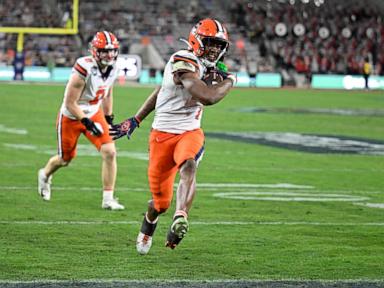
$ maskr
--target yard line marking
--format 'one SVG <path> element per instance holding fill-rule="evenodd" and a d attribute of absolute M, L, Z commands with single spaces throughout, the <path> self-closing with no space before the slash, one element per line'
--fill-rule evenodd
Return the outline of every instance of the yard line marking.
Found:
<path fill-rule="evenodd" d="M 56 148 L 49 146 L 45 145 L 38 146 L 29 144 L 11 143 L 2 143 L 7 148 L 19 150 L 24 150 L 33 151 L 37 153 L 42 154 L 53 155 L 57 153 Z M 128 151 L 119 149 L 116 154 L 120 157 L 125 157 L 134 159 L 139 160 L 148 161 L 148 152 L 140 152 Z M 77 149 L 77 156 L 91 156 L 98 157 L 100 156 L 100 152 L 96 150 L 93 146 L 82 144 L 78 144 Z M 1 126 L 0 131 L 1 133 Z"/>
<path fill-rule="evenodd" d="M 333 222 L 317 222 L 295 221 L 290 222 L 288 221 L 213 221 L 209 222 L 199 221 L 191 221 L 191 225 L 200 225 L 204 226 L 215 225 L 246 225 L 275 226 L 280 225 L 295 226 L 384 226 L 384 222 L 360 222 L 362 223 L 355 222 L 347 223 L 339 222 L 341 223 Z M 68 220 L 54 221 L 48 221 L 28 220 L 24 221 L 12 220 L 6 221 L 2 220 L 4 221 L 0 221 L 0 225 L 67 225 L 137 225 L 141 223 L 141 221 L 106 221 L 102 220 L 88 221 L 72 221 Z"/>
<path fill-rule="evenodd" d="M 371 208 L 375 208 L 384 209 L 384 203 L 354 203 L 354 205 L 365 206 Z"/>
<path fill-rule="evenodd" d="M 216 188 L 236 188 L 234 187 L 241 188 L 271 188 L 294 189 L 313 189 L 313 186 L 305 185 L 299 185 L 287 183 L 267 184 L 238 183 L 197 183 L 197 187 L 201 188 L 205 188 L 209 190 L 212 190 Z M 100 190 L 100 187 L 71 187 L 65 186 L 67 187 L 54 186 L 54 190 L 74 190 L 72 189 L 81 190 Z M 0 189 L 9 190 L 23 190 L 34 189 L 37 187 L 27 186 L 0 186 Z M 128 190 L 138 190 L 136 191 L 149 190 L 144 188 L 116 188 L 117 192 L 119 190 L 123 191 Z M 175 182 L 174 186 L 176 187 L 179 185 Z"/>
<path fill-rule="evenodd" d="M 340 194 L 310 193 L 306 193 L 290 191 L 289 192 L 281 191 L 233 191 L 229 192 L 216 193 L 212 196 L 226 199 L 245 200 L 272 201 L 292 201 L 323 202 L 336 201 L 341 202 L 353 202 L 364 201 L 369 199 L 369 197 L 358 196 L 354 195 Z"/>
<path fill-rule="evenodd" d="M 246 190 L 235 192 L 236 193 L 242 193 L 240 194 L 248 193 L 263 192 L 261 191 L 248 190 L 245 188 L 266 188 L 287 189 L 291 188 L 283 188 L 284 183 L 272 184 L 256 184 L 234 183 L 199 183 L 196 185 L 204 191 L 211 191 L 213 192 L 220 189 L 221 192 L 223 188 L 238 188 Z M 299 193 L 303 192 L 314 193 L 361 193 L 378 194 L 382 194 L 384 191 L 372 190 L 373 191 L 367 190 L 327 190 L 329 189 L 322 190 L 316 189 L 312 186 L 300 185 L 288 184 L 294 186 L 302 186 L 302 188 L 294 188 L 297 189 L 303 189 Z M 98 187 L 85 187 L 57 186 L 53 185 L 53 189 L 58 190 L 70 190 L 93 191 L 98 191 L 102 188 Z M 2 190 L 35 190 L 37 186 L 0 186 L 0 194 Z M 114 190 L 119 191 L 149 191 L 148 188 L 139 188 L 121 187 Z M 275 193 L 291 193 L 291 191 L 276 191 Z M 361 196 L 355 195 L 349 195 L 348 197 L 359 197 Z M 225 193 L 232 193 L 235 191 L 230 191 L 228 192 L 222 192 Z M 310 194 L 313 196 L 317 196 L 317 194 Z M 306 192 L 305 189 L 311 190 Z M 173 186 L 177 187 L 177 183 Z M 313 187 L 311 188 L 303 188 L 305 187 Z"/>
<path fill-rule="evenodd" d="M 6 125 L 0 124 L 0 132 L 9 133 L 11 134 L 26 135 L 28 134 L 28 131 L 25 129 L 11 128 L 4 126 Z"/>
<path fill-rule="evenodd" d="M 53 186 L 52 190 L 53 189 L 56 190 L 65 191 L 72 190 L 91 191 L 99 191 L 103 188 L 99 187 L 72 187 L 68 186 L 64 187 L 58 186 Z M 0 186 L 0 190 L 34 190 L 37 188 L 34 186 Z M 128 188 L 121 187 L 123 188 L 116 188 L 115 191 L 149 191 L 149 189 L 143 188 Z"/>
<path fill-rule="evenodd" d="M 240 183 L 197 183 L 197 187 L 204 187 L 209 188 L 214 187 L 212 188 L 221 187 L 234 187 L 255 188 L 276 188 L 295 189 L 311 189 L 315 188 L 313 186 L 305 185 L 299 185 L 287 183 L 267 184 L 260 184 Z"/>
<path fill-rule="evenodd" d="M 374 168 L 364 168 L 366 169 L 359 168 L 349 169 L 351 168 L 334 169 L 326 167 L 328 168 L 290 168 L 290 172 L 323 172 L 344 173 L 348 172 L 355 173 L 366 172 L 379 173 L 383 173 L 384 169 Z M 13 163 L 1 162 L 0 167 L 30 167 L 34 169 L 36 168 L 36 165 L 32 163 L 19 163 L 11 162 Z M 227 169 L 237 169 L 245 171 L 255 171 L 255 168 L 250 166 L 246 167 L 240 167 L 235 165 L 231 165 L 227 164 L 228 165 L 221 165 Z M 99 168 L 99 163 L 82 163 L 76 162 L 70 167 L 95 167 Z M 260 171 L 272 171 L 277 172 L 282 171 L 284 172 L 288 169 L 284 168 L 278 168 L 258 167 L 257 170 Z M 139 166 L 139 164 L 132 163 L 128 165 L 124 164 L 119 164 L 119 167 L 127 167 L 131 168 L 134 166 Z M 43 153 L 46 154 L 52 155 L 57 153 L 57 151 L 52 149 L 49 151 L 53 153 Z M 132 153 L 130 153 L 131 158 L 134 158 Z M 143 160 L 138 157 L 135 159 Z M 135 154 L 139 155 L 138 153 Z"/>

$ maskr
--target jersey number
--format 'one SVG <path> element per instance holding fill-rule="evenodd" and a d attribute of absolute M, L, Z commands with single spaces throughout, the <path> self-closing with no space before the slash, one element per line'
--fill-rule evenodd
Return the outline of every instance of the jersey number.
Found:
<path fill-rule="evenodd" d="M 97 104 L 99 100 L 102 100 L 100 99 L 104 98 L 105 94 L 105 90 L 107 89 L 103 88 L 100 88 L 96 93 L 96 97 L 92 100 L 88 102 L 92 105 L 93 105 Z"/>

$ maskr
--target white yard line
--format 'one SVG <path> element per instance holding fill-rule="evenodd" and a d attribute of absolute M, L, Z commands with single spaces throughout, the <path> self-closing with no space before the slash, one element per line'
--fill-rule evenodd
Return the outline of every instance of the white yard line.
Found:
<path fill-rule="evenodd" d="M 21 135 L 27 135 L 28 133 L 28 131 L 26 129 L 12 128 L 6 126 L 2 124 L 0 124 L 0 131 L 1 133 L 5 133 Z"/>
<path fill-rule="evenodd" d="M 240 183 L 197 183 L 197 187 L 210 188 L 222 188 L 220 187 L 231 188 L 235 187 L 242 188 L 275 188 L 294 189 L 311 189 L 315 188 L 313 186 L 305 185 L 299 185 L 287 183 L 267 184 L 260 184 Z"/>
<path fill-rule="evenodd" d="M 62 191 L 74 190 L 79 191 L 100 191 L 102 187 L 78 187 L 72 186 L 74 187 L 68 186 L 64 187 L 58 186 L 53 186 L 52 189 Z M 1 191 L 2 190 L 36 190 L 37 192 L 37 186 L 0 186 L 0 193 Z M 149 191 L 149 189 L 143 188 L 137 188 L 122 187 L 114 189 L 117 191 Z"/>
<path fill-rule="evenodd" d="M 373 208 L 384 209 L 384 203 L 354 203 L 354 205 L 364 206 L 366 207 Z"/>
<path fill-rule="evenodd" d="M 275 226 L 279 225 L 286 226 L 384 226 L 384 222 L 360 222 L 362 223 L 354 222 L 320 222 L 298 221 L 231 221 L 191 221 L 191 225 L 200 225 L 204 226 L 225 225 L 225 226 L 236 225 L 253 226 L 251 225 L 266 226 Z M 0 225 L 137 225 L 141 223 L 141 221 L 105 221 L 101 220 L 89 221 L 73 221 L 69 220 L 53 221 L 47 221 L 30 220 L 23 221 L 13 220 L 3 221 L 0 221 Z"/>

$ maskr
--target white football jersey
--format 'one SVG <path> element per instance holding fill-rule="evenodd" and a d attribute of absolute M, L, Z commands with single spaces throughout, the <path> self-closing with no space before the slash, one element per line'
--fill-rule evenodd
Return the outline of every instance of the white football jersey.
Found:
<path fill-rule="evenodd" d="M 190 131 L 201 127 L 201 119 L 203 111 L 203 105 L 199 102 L 192 98 L 191 94 L 181 85 L 176 85 L 173 80 L 173 73 L 179 70 L 185 70 L 193 72 L 198 71 L 200 79 L 202 79 L 206 69 L 198 58 L 192 52 L 185 50 L 180 50 L 172 55 L 165 67 L 163 78 L 162 86 L 157 97 L 156 107 L 154 121 L 152 125 L 152 128 L 169 133 L 180 134 L 186 131 Z"/>
<path fill-rule="evenodd" d="M 107 96 L 109 91 L 112 87 L 118 75 L 118 70 L 116 63 L 113 65 L 108 67 L 105 73 L 102 73 L 98 67 L 97 63 L 92 56 L 78 58 L 72 69 L 72 73 L 78 73 L 80 77 L 84 79 L 86 84 L 78 102 L 78 104 L 84 113 L 88 118 L 93 116 L 98 110 L 101 104 L 102 99 Z M 68 110 L 63 102 L 61 109 L 61 113 L 72 119 L 77 119 Z"/>

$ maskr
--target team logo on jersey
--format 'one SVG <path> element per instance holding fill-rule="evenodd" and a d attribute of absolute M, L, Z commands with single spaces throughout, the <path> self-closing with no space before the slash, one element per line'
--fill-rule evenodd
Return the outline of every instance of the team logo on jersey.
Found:
<path fill-rule="evenodd" d="M 97 70 L 99 69 L 95 66 L 94 65 L 91 69 L 91 72 L 93 76 L 96 76 L 97 74 Z"/>

